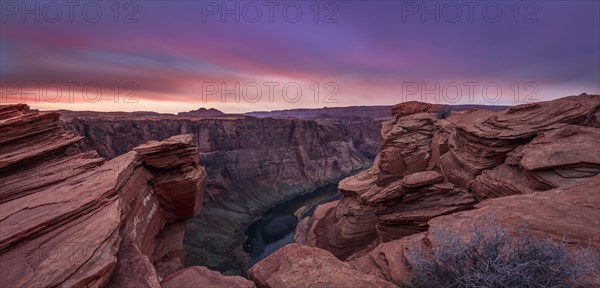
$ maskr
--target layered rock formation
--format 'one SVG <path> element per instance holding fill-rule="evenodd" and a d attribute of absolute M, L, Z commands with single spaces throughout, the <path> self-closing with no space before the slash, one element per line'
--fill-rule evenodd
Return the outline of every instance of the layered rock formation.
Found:
<path fill-rule="evenodd" d="M 354 269 L 347 263 L 341 261 L 325 250 L 296 244 L 290 244 L 275 252 L 250 270 L 251 277 L 257 284 L 259 288 L 299 287 L 368 287 L 397 288 L 394 284 Z"/>
<path fill-rule="evenodd" d="M 186 240 L 188 254 L 187 265 L 206 265 L 212 269 L 227 271 L 231 274 L 240 274 L 245 268 L 248 256 L 242 249 L 245 229 L 254 219 L 273 206 L 295 196 L 337 181 L 371 164 L 370 154 L 378 150 L 379 143 L 374 134 L 379 137 L 379 122 L 357 127 L 354 131 L 344 124 L 328 121 L 318 122 L 314 121 L 228 116 L 211 119 L 192 117 L 163 116 L 157 117 L 146 116 L 140 117 L 108 113 L 88 113 L 78 116 L 72 113 L 63 118 L 66 127 L 86 137 L 80 146 L 81 150 L 95 149 L 108 158 L 121 154 L 137 145 L 153 139 L 159 140 L 182 133 L 193 133 L 196 137 L 202 164 L 207 170 L 206 193 L 203 212 L 191 221 Z M 356 144 L 364 151 L 358 150 Z"/>
<path fill-rule="evenodd" d="M 183 287 L 188 288 L 211 288 L 213 287 L 218 288 L 222 287 L 241 288 L 256 288 L 255 284 L 251 281 L 239 276 L 223 276 L 218 272 L 209 270 L 208 268 L 201 266 L 192 266 L 174 273 L 164 280 L 162 284 L 164 288 L 179 288 Z"/>
<path fill-rule="evenodd" d="M 347 131 L 356 149 L 367 156 L 368 158 L 373 159 L 379 152 L 381 141 L 380 131 L 381 127 L 381 122 L 391 119 L 390 114 L 391 106 L 353 106 L 349 107 L 328 107 L 317 109 L 296 109 L 269 111 L 261 111 L 245 113 L 245 115 L 262 118 L 270 117 L 280 119 L 295 119 L 314 120 L 320 123 L 326 123 L 340 125 L 347 127 Z"/>
<path fill-rule="evenodd" d="M 479 226 L 482 215 L 497 216 L 500 222 L 514 230 L 519 216 L 535 231 L 560 237 L 564 233 L 576 240 L 598 242 L 598 219 L 600 207 L 598 190 L 594 188 L 598 181 L 600 149 L 600 96 L 583 94 L 551 101 L 517 106 L 498 112 L 477 109 L 464 112 L 454 112 L 446 119 L 436 119 L 435 106 L 411 102 L 393 107 L 397 118 L 383 125 L 382 131 L 383 139 L 380 156 L 371 168 L 360 174 L 344 179 L 338 187 L 344 196 L 340 201 L 318 207 L 314 216 L 301 222 L 297 230 L 296 241 L 330 251 L 338 258 L 352 262 L 355 268 L 397 283 L 409 278 L 410 265 L 400 263 L 411 263 L 405 254 L 408 245 L 436 245 L 431 235 L 432 227 L 451 226 L 462 232 L 459 226 L 469 223 Z M 525 195 L 477 203 L 483 199 L 521 194 Z M 560 215 L 578 207 L 584 210 L 564 218 Z M 461 212 L 476 207 L 475 211 Z"/>
<path fill-rule="evenodd" d="M 354 121 L 367 120 L 377 118 L 384 118 L 389 116 L 390 112 L 391 106 L 352 106 L 348 107 L 327 107 L 315 109 L 293 109 L 269 111 L 258 111 L 245 113 L 244 115 L 262 118 L 269 117 L 284 119 L 308 119 L 312 120 L 319 119 L 337 120 L 345 122 L 348 121 Z"/>
<path fill-rule="evenodd" d="M 447 234 L 443 231 L 450 231 L 469 238 L 474 227 L 484 227 L 492 222 L 498 223 L 512 235 L 518 237 L 523 234 L 522 227 L 527 227 L 529 233 L 540 239 L 567 240 L 571 251 L 575 255 L 580 252 L 595 253 L 591 257 L 600 258 L 600 195 L 597 188 L 600 183 L 600 176 L 595 176 L 582 183 L 571 187 L 487 200 L 475 205 L 473 210 L 459 212 L 430 219 L 428 231 L 415 234 L 379 244 L 363 255 L 345 262 L 340 261 L 327 251 L 322 249 L 294 244 L 288 245 L 257 264 L 250 271 L 251 277 L 259 287 L 311 287 L 319 285 L 326 287 L 399 287 L 391 284 L 411 283 L 412 268 L 419 260 L 417 251 L 431 251 L 439 248 L 439 244 Z M 337 201 L 319 206 L 319 209 L 327 210 L 337 206 Z M 322 213 L 315 212 L 316 221 L 322 220 Z M 593 283 L 600 284 L 600 279 L 588 279 Z"/>
<path fill-rule="evenodd" d="M 600 246 L 600 195 L 597 188 L 600 183 L 600 176 L 595 176 L 583 183 L 567 188 L 560 188 L 547 191 L 486 200 L 476 205 L 474 210 L 465 211 L 435 218 L 429 221 L 429 231 L 413 235 L 379 245 L 367 254 L 348 262 L 356 269 L 364 273 L 378 276 L 383 279 L 397 283 L 403 283 L 410 282 L 412 268 L 419 259 L 415 259 L 415 249 L 422 249 L 426 251 L 431 251 L 439 248 L 440 238 L 446 236 L 442 231 L 451 231 L 468 238 L 474 227 L 483 227 L 491 221 L 497 222 L 511 234 L 518 237 L 522 234 L 521 227 L 526 227 L 531 234 L 540 239 L 552 239 L 556 241 L 567 240 L 571 251 L 575 255 L 584 248 L 587 252 L 598 253 Z M 596 278 L 589 281 L 600 284 L 600 279 Z M 596 260 L 600 254 L 595 254 Z"/>
<path fill-rule="evenodd" d="M 198 165 L 198 154 L 193 135 L 174 136 L 162 142 L 150 142 L 109 161 L 92 152 L 78 154 L 73 151 L 73 144 L 82 138 L 64 130 L 58 120 L 60 114 L 32 111 L 25 105 L 0 106 L 0 132 L 3 136 L 0 142 L 0 230 L 0 287 L 101 287 L 107 285 L 114 287 L 160 287 L 162 278 L 182 268 L 184 254 L 182 244 L 184 221 L 199 211 L 206 175 L 203 168 Z"/>

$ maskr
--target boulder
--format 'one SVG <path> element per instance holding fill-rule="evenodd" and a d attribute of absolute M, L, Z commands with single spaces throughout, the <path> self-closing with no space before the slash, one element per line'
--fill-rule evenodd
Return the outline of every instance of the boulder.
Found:
<path fill-rule="evenodd" d="M 441 106 L 441 105 L 422 102 L 416 101 L 408 101 L 393 106 L 392 109 L 391 114 L 395 116 L 400 117 L 421 113 L 435 113 Z"/>
<path fill-rule="evenodd" d="M 439 172 L 435 171 L 423 171 L 407 175 L 402 179 L 402 184 L 409 188 L 413 188 L 430 185 L 435 184 L 441 182 L 444 178 Z"/>
<path fill-rule="evenodd" d="M 191 288 L 215 288 L 219 287 L 236 288 L 256 288 L 255 284 L 251 281 L 239 276 L 225 276 L 215 271 L 213 271 L 203 266 L 192 266 L 172 274 L 162 282 L 162 288 L 178 288 L 182 287 Z"/>
<path fill-rule="evenodd" d="M 318 248 L 293 244 L 288 244 L 253 266 L 250 270 L 250 278 L 261 288 L 285 288 L 331 287 L 388 287 L 392 288 L 397 286 L 392 283 L 356 270 L 349 264 L 341 261 L 327 251 Z"/>

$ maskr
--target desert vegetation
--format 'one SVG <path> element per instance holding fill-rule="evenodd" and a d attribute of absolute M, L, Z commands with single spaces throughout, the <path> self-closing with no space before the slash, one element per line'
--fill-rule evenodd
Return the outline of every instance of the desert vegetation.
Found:
<path fill-rule="evenodd" d="M 430 231 L 439 242 L 429 254 L 419 247 L 414 248 L 411 257 L 415 259 L 412 267 L 414 275 L 412 283 L 405 285 L 409 287 L 574 287 L 594 287 L 594 283 L 587 282 L 600 274 L 600 263 L 597 256 L 599 251 L 582 244 L 575 249 L 568 248 L 567 238 L 557 241 L 549 239 L 540 239 L 533 236 L 526 226 L 521 227 L 519 235 L 509 234 L 507 229 L 492 221 L 484 226 L 472 227 L 467 235 L 444 229 Z"/>

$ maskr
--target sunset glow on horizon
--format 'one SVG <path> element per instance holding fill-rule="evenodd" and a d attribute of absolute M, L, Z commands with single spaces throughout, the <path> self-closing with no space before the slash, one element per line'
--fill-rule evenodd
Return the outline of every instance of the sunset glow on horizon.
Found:
<path fill-rule="evenodd" d="M 319 2 L 313 1 L 254 2 L 174 1 L 104 2 L 82 1 L 70 11 L 58 2 L 3 2 L 0 35 L 0 71 L 2 104 L 23 102 L 40 110 L 147 111 L 173 113 L 201 108 L 215 108 L 230 113 L 284 109 L 368 105 L 391 105 L 409 100 L 457 104 L 511 105 L 548 100 L 570 95 L 600 94 L 600 1 L 541 1 L 529 6 L 515 2 L 473 2 L 481 4 L 470 8 L 459 1 L 457 6 L 446 6 L 444 2 L 368 1 Z"/>

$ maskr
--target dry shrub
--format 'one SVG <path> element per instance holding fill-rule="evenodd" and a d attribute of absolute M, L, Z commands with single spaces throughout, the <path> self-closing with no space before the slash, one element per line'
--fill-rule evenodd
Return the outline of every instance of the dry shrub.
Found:
<path fill-rule="evenodd" d="M 484 226 L 474 227 L 469 237 L 464 237 L 447 229 L 439 229 L 431 232 L 439 242 L 432 252 L 426 252 L 415 246 L 412 258 L 416 260 L 412 265 L 414 275 L 413 282 L 407 286 L 418 287 L 570 287 L 593 287 L 593 283 L 587 283 L 591 279 L 600 279 L 600 263 L 598 259 L 599 250 L 588 245 L 584 247 L 580 245 L 574 249 L 570 249 L 566 239 L 562 241 L 553 241 L 549 239 L 539 239 L 532 237 L 524 226 L 521 230 L 522 235 L 516 237 L 510 235 L 507 230 L 492 222 Z"/>

